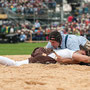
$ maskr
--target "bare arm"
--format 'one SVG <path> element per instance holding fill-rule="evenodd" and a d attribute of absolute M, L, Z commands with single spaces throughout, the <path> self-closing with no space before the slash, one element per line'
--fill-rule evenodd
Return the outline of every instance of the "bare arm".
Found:
<path fill-rule="evenodd" d="M 86 55 L 86 52 L 83 50 L 77 50 L 79 51 L 75 51 L 78 53 L 84 55 Z"/>
<path fill-rule="evenodd" d="M 56 60 L 57 62 L 65 64 L 76 64 L 82 62 L 86 63 L 90 63 L 90 57 L 88 56 L 76 53 L 74 53 L 72 57 L 72 59 L 68 58 L 63 58 L 56 54 L 56 58 L 57 56 Z"/>
<path fill-rule="evenodd" d="M 72 57 L 75 61 L 87 63 L 90 63 L 90 56 L 82 55 L 83 54 L 74 53 Z"/>
<path fill-rule="evenodd" d="M 73 60 L 70 58 L 62 58 L 62 57 L 58 55 L 54 52 L 56 56 L 56 59 L 55 59 L 58 63 L 65 64 L 75 64 L 80 62 Z"/>
<path fill-rule="evenodd" d="M 56 59 L 57 62 L 61 64 L 75 64 L 80 63 L 78 61 L 74 60 L 73 60 L 70 58 L 63 58 L 59 59 L 60 58 Z"/>

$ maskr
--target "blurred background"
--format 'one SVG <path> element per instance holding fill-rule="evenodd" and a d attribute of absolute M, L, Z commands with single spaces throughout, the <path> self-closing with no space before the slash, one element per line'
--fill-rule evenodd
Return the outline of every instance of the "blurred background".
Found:
<path fill-rule="evenodd" d="M 0 0 L 0 43 L 12 43 L 25 42 L 42 41 L 48 41 L 48 37 L 50 32 L 54 30 L 57 30 L 65 34 L 70 34 L 81 35 L 85 37 L 89 40 L 90 40 L 90 0 Z"/>

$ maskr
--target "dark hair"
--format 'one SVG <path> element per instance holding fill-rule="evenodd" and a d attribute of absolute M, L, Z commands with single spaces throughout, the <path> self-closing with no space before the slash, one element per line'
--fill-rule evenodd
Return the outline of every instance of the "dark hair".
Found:
<path fill-rule="evenodd" d="M 59 42 L 61 45 L 62 37 L 60 33 L 61 32 L 56 31 L 54 31 L 50 33 L 49 36 L 49 40 L 51 40 Z"/>

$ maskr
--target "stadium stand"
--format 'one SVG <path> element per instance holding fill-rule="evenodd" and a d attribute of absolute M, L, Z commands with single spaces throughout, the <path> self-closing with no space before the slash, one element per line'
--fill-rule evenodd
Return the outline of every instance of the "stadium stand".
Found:
<path fill-rule="evenodd" d="M 64 4 L 64 9 L 63 7 L 64 13 L 64 18 L 63 23 L 59 22 L 61 21 L 61 10 L 62 4 L 61 6 L 62 0 L 58 1 L 60 0 L 8 0 L 4 2 L 4 0 L 1 0 L 0 5 L 0 12 L 2 16 L 0 17 L 2 17 L 0 21 L 0 33 L 2 38 L 6 38 L 4 36 L 11 38 L 12 35 L 18 35 L 19 39 L 22 32 L 27 36 L 25 37 L 27 37 L 25 41 L 32 41 L 30 40 L 39 41 L 46 41 L 48 40 L 48 36 L 51 31 L 55 30 L 59 30 L 63 31 L 64 34 L 68 34 L 66 33 L 80 35 L 86 35 L 88 39 L 89 37 L 89 35 L 87 35 L 90 31 L 90 12 L 89 3 L 87 4 L 83 2 L 81 2 L 85 4 L 81 5 L 79 0 L 75 0 L 78 2 L 70 2 L 67 0 L 65 0 Z M 34 25 L 37 20 L 38 20 L 40 24 L 40 27 L 36 29 Z M 72 19 L 70 23 L 69 21 L 69 17 L 72 16 Z M 69 7 L 67 11 L 66 8 L 68 5 Z M 16 42 L 20 41 L 21 40 L 17 40 Z M 66 5 L 67 5 L 66 7 L 65 6 Z M 12 40 L 11 41 L 12 43 Z"/>

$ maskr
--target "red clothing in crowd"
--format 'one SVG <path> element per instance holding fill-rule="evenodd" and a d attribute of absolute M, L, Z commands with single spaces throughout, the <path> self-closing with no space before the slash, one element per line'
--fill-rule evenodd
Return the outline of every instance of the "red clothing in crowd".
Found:
<path fill-rule="evenodd" d="M 73 18 L 73 16 L 69 16 L 68 18 L 68 22 L 72 22 Z"/>

